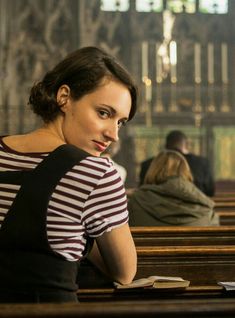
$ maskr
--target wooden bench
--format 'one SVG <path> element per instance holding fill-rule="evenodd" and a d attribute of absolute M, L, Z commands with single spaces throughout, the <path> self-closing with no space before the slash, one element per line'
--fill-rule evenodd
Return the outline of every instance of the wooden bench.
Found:
<path fill-rule="evenodd" d="M 235 211 L 225 211 L 227 210 L 223 211 L 219 210 L 215 212 L 219 215 L 219 217 L 221 226 L 233 226 L 231 227 L 235 226 Z"/>
<path fill-rule="evenodd" d="M 188 245 L 192 246 L 197 245 L 235 245 L 235 226 L 228 226 L 206 227 L 194 227 L 172 226 L 167 227 L 131 227 L 131 232 L 136 245 L 137 246 L 183 246 Z"/>
<path fill-rule="evenodd" d="M 160 291 L 158 290 L 138 290 L 118 291 L 113 288 L 113 283 L 106 278 L 91 264 L 86 262 L 81 265 L 79 278 L 80 286 L 78 293 L 79 301 L 87 301 L 127 300 L 169 298 L 174 299 L 183 298 L 187 299 L 204 298 L 202 297 L 214 298 L 235 297 L 235 292 L 227 292 L 216 282 L 223 281 L 230 281 L 234 280 L 235 266 L 235 227 L 218 227 L 132 227 L 131 231 L 136 245 L 138 258 L 138 266 L 136 279 L 153 275 L 172 276 L 179 276 L 192 282 L 189 287 L 183 290 Z"/>
<path fill-rule="evenodd" d="M 219 203 L 224 202 L 231 202 L 235 203 L 235 194 L 231 196 L 216 196 L 212 198 L 212 200 Z"/>
<path fill-rule="evenodd" d="M 233 180 L 217 180 L 216 183 L 215 187 L 216 189 L 216 194 L 221 193 L 230 193 L 228 192 L 234 193 L 235 189 L 235 181 Z"/>
<path fill-rule="evenodd" d="M 187 301 L 180 299 L 162 299 L 138 301 L 123 301 L 101 302 L 86 303 L 74 304 L 70 303 L 64 304 L 13 304 L 9 305 L 5 304 L 0 304 L 0 316 L 3 318 L 31 318 L 35 317 L 60 318 L 76 318 L 80 317 L 89 318 L 112 318 L 116 317 L 129 318 L 149 318 L 153 317 L 164 318 L 172 318 L 179 317 L 184 318 L 188 317 L 197 318 L 217 318 L 234 318 L 235 312 L 235 304 L 234 299 L 206 299 L 188 299 Z"/>
<path fill-rule="evenodd" d="M 215 202 L 215 209 L 214 207 L 215 213 L 217 213 L 219 216 L 220 220 L 220 224 L 223 225 L 227 226 L 232 225 L 232 226 L 235 225 L 235 197 L 234 192 L 232 196 L 222 196 L 218 197 L 218 196 L 213 198 Z"/>
<path fill-rule="evenodd" d="M 224 191 L 217 189 L 216 188 L 215 196 L 224 196 L 228 197 L 229 196 L 234 196 L 235 198 L 235 185 L 232 189 L 228 190 L 225 189 Z"/>
<path fill-rule="evenodd" d="M 134 301 L 138 301 L 140 305 L 145 301 L 154 301 L 158 300 L 163 301 L 173 301 L 184 300 L 185 304 L 193 300 L 216 300 L 216 302 L 226 299 L 231 299 L 235 305 L 235 291 L 227 291 L 216 283 L 219 281 L 230 281 L 234 279 L 235 261 L 235 248 L 227 250 L 226 248 L 218 249 L 209 247 L 207 248 L 194 247 L 176 248 L 168 247 L 164 249 L 160 249 L 144 247 L 137 247 L 138 259 L 138 271 L 135 279 L 152 275 L 180 276 L 191 281 L 190 286 L 184 289 L 173 289 L 169 290 L 151 289 L 136 289 L 118 290 L 114 289 L 112 282 L 109 282 L 109 286 L 104 287 L 94 286 L 94 275 L 93 282 L 89 288 L 83 285 L 78 291 L 78 298 L 80 302 L 100 302 L 121 301 L 125 302 Z M 83 277 L 90 277 L 89 272 L 83 272 Z"/>
<path fill-rule="evenodd" d="M 181 276 L 191 281 L 195 285 L 213 285 L 220 281 L 228 281 L 233 279 L 235 271 L 235 226 L 219 226 L 217 227 L 131 227 L 131 232 L 136 246 L 138 258 L 138 269 L 136 278 L 150 276 L 154 274 L 168 276 Z M 111 286 L 106 280 L 101 281 L 95 286 L 94 285 L 97 273 L 93 273 L 92 269 L 88 276 L 91 278 L 91 285 L 88 281 L 84 285 L 82 280 L 82 287 L 107 287 Z M 85 273 L 81 276 L 86 277 Z"/>
<path fill-rule="evenodd" d="M 138 301 L 162 299 L 184 299 L 187 301 L 190 299 L 203 299 L 205 298 L 210 299 L 233 298 L 235 302 L 235 291 L 227 291 L 221 286 L 215 284 L 213 285 L 204 285 L 190 286 L 186 288 L 178 289 L 153 289 L 149 288 L 129 289 L 123 289 L 117 290 L 112 287 L 108 288 L 99 288 L 79 289 L 77 293 L 79 301 L 83 303 L 85 302 L 110 301 L 123 301 L 138 300 Z"/>
<path fill-rule="evenodd" d="M 227 202 L 216 202 L 215 205 L 215 210 L 223 210 L 234 211 L 235 213 L 235 201 L 231 201 Z"/>
<path fill-rule="evenodd" d="M 235 246 L 211 246 L 206 246 L 136 246 L 137 251 L 138 261 L 136 279 L 153 275 L 168 276 L 179 276 L 190 281 L 192 286 L 205 286 L 216 285 L 218 281 L 229 281 L 234 280 L 235 266 Z M 113 286 L 111 281 L 109 281 L 95 269 L 93 265 L 86 261 L 81 264 L 81 265 L 78 277 L 79 286 L 83 289 L 96 288 L 112 288 Z"/>
<path fill-rule="evenodd" d="M 161 247 L 141 246 L 137 246 L 138 262 L 138 269 L 136 277 L 139 278 L 156 274 L 166 276 L 180 276 L 185 279 L 190 280 L 192 285 L 213 285 L 219 281 L 230 281 L 234 279 L 235 267 L 235 246 L 167 246 Z"/>

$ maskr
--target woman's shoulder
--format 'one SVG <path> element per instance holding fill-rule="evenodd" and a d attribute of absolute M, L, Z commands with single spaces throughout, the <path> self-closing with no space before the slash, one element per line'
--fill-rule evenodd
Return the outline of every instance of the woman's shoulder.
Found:
<path fill-rule="evenodd" d="M 110 175 L 114 175 L 117 173 L 115 168 L 111 161 L 108 159 L 103 157 L 87 156 L 87 157 L 83 159 L 75 165 L 73 167 L 70 173 L 72 173 L 79 178 L 81 174 L 82 175 L 88 179 L 97 179 L 97 180 Z"/>
<path fill-rule="evenodd" d="M 177 191 L 181 192 L 182 196 L 189 197 L 194 201 L 197 202 L 201 202 L 201 204 L 205 205 L 211 208 L 215 207 L 214 206 L 214 201 L 204 194 L 193 182 L 186 180 L 183 178 L 179 177 L 176 186 Z"/>
<path fill-rule="evenodd" d="M 83 166 L 87 165 L 91 168 L 95 169 L 96 170 L 100 170 L 101 172 L 106 171 L 114 167 L 112 161 L 107 158 L 103 157 L 98 157 L 90 155 L 91 156 L 88 156 L 81 161 L 81 163 Z"/>
<path fill-rule="evenodd" d="M 194 184 L 190 181 L 185 179 L 185 178 L 178 176 L 170 176 L 172 177 L 168 177 L 165 183 L 165 186 L 171 188 L 176 189 L 180 191 L 185 190 L 191 191 L 192 188 L 194 188 Z"/>

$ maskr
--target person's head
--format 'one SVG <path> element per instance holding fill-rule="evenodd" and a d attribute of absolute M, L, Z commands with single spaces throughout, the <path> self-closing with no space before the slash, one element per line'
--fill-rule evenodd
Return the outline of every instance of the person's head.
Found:
<path fill-rule="evenodd" d="M 182 154 L 176 151 L 170 150 L 164 150 L 159 153 L 152 161 L 150 166 L 146 174 L 144 181 L 145 184 L 159 184 L 164 182 L 170 177 L 181 177 L 184 179 L 193 182 L 193 177 L 190 168 L 186 160 Z"/>
<path fill-rule="evenodd" d="M 187 137 L 182 131 L 176 130 L 172 130 L 174 131 L 169 132 L 166 138 L 165 148 L 171 150 L 178 150 L 182 152 L 183 153 L 187 153 L 188 151 L 188 146 Z"/>
<path fill-rule="evenodd" d="M 130 75 L 119 63 L 116 59 L 97 47 L 84 47 L 70 54 L 50 71 L 45 76 L 42 81 L 36 84 L 32 87 L 29 99 L 29 103 L 36 114 L 40 116 L 46 125 L 56 124 L 60 131 L 59 133 L 67 143 L 73 144 L 95 155 L 99 155 L 112 142 L 118 140 L 118 131 L 121 125 L 132 118 L 136 112 L 137 96 L 137 88 Z"/>

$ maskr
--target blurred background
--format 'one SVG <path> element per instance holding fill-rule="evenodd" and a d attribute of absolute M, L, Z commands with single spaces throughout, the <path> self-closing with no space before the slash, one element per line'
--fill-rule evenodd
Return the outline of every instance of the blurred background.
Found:
<path fill-rule="evenodd" d="M 137 116 L 121 132 L 122 147 L 115 159 L 127 169 L 126 187 L 137 187 L 140 162 L 153 155 L 163 148 L 166 134 L 173 129 L 180 129 L 190 138 L 190 151 L 207 157 L 212 164 L 216 182 L 235 182 L 235 36 L 235 0 L 229 0 L 107 0 L 0 0 L 0 135 L 28 132 L 38 126 L 39 122 L 30 110 L 27 101 L 30 88 L 34 82 L 40 80 L 44 73 L 68 53 L 82 46 L 93 45 L 101 47 L 118 57 L 135 78 L 140 90 L 139 106 Z"/>

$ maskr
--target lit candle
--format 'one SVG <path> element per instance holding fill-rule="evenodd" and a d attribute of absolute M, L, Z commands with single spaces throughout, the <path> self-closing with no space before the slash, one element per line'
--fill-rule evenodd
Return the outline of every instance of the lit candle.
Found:
<path fill-rule="evenodd" d="M 227 45 L 226 43 L 222 43 L 221 46 L 221 69 L 222 83 L 227 84 L 228 82 L 228 52 Z"/>
<path fill-rule="evenodd" d="M 208 46 L 208 82 L 209 84 L 213 84 L 214 82 L 214 45 L 211 43 L 209 43 Z"/>
<path fill-rule="evenodd" d="M 194 48 L 194 57 L 195 73 L 195 83 L 201 83 L 201 47 L 199 43 L 195 43 Z"/>
<path fill-rule="evenodd" d="M 145 82 L 145 81 L 148 77 L 148 43 L 147 41 L 143 41 L 142 44 L 142 81 Z"/>
<path fill-rule="evenodd" d="M 147 102 L 151 102 L 152 98 L 152 83 L 150 79 L 146 79 L 145 84 L 145 91 L 146 95 L 145 97 Z"/>
<path fill-rule="evenodd" d="M 175 41 L 171 41 L 170 44 L 170 56 L 171 72 L 171 81 L 172 83 L 176 83 L 177 81 L 176 69 L 177 61 L 177 46 Z"/>
<path fill-rule="evenodd" d="M 155 64 L 156 66 L 156 81 L 157 83 L 161 83 L 162 81 L 162 70 L 163 72 L 162 63 L 162 59 L 159 53 L 159 49 L 161 44 L 160 43 L 156 43 L 156 48 L 155 46 L 156 54 Z"/>

